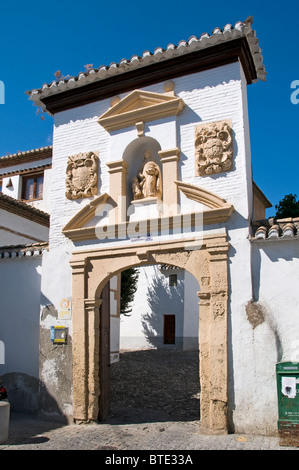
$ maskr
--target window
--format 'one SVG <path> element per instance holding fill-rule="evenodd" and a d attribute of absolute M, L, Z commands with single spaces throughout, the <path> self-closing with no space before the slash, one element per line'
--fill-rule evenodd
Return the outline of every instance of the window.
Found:
<path fill-rule="evenodd" d="M 169 286 L 177 286 L 177 274 L 172 274 L 170 275 L 169 276 Z"/>
<path fill-rule="evenodd" d="M 168 315 L 164 315 L 164 344 L 175 344 L 175 315 L 170 314 Z"/>
<path fill-rule="evenodd" d="M 43 195 L 43 181 L 44 177 L 43 174 L 38 173 L 40 174 L 24 176 L 22 180 L 22 199 L 28 201 L 38 199 L 42 199 Z"/>

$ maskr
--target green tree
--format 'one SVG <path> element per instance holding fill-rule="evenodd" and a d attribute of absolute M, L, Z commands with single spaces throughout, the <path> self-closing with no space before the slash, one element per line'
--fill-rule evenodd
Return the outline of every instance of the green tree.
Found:
<path fill-rule="evenodd" d="M 297 195 L 295 194 L 291 194 L 284 196 L 284 198 L 283 199 L 279 201 L 278 205 L 275 205 L 276 212 L 275 217 L 275 218 L 279 219 L 291 217 L 299 217 L 299 202 L 297 199 Z"/>
<path fill-rule="evenodd" d="M 121 284 L 120 313 L 128 317 L 131 311 L 132 311 L 131 304 L 133 302 L 135 293 L 137 289 L 137 285 L 139 274 L 139 270 L 136 268 L 129 268 L 121 273 Z"/>

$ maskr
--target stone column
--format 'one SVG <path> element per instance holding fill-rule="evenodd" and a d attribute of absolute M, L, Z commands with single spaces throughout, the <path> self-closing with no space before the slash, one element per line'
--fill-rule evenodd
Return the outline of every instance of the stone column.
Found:
<path fill-rule="evenodd" d="M 108 162 L 107 165 L 109 169 L 110 179 L 110 195 L 112 199 L 116 204 L 115 209 L 109 212 L 109 223 L 115 224 L 127 221 L 126 220 L 126 212 L 127 208 L 126 195 L 127 190 L 126 185 L 126 181 L 128 165 L 127 161 L 121 160 L 117 160 L 119 161 Z"/>
<path fill-rule="evenodd" d="M 210 429 L 210 292 L 204 289 L 204 290 L 197 293 L 199 300 L 199 357 L 200 379 L 200 416 L 201 426 L 205 429 Z"/>
<path fill-rule="evenodd" d="M 161 159 L 162 167 L 162 185 L 163 183 L 162 191 L 163 191 L 162 195 L 163 203 L 166 207 L 171 208 L 172 206 L 173 215 L 176 215 L 178 212 L 178 187 L 174 182 L 178 180 L 178 163 L 180 156 L 180 148 L 173 148 L 175 149 L 163 150 L 158 152 Z"/>
<path fill-rule="evenodd" d="M 85 314 L 87 321 L 87 335 L 88 333 L 87 342 L 88 340 L 87 349 L 88 370 L 87 385 L 88 389 L 87 412 L 87 417 L 88 421 L 95 421 L 98 419 L 99 411 L 99 396 L 100 392 L 99 375 L 100 342 L 100 315 L 99 311 L 102 300 L 100 299 L 85 299 Z"/>
<path fill-rule="evenodd" d="M 72 342 L 73 352 L 73 417 L 76 422 L 85 422 L 87 419 L 87 405 L 88 401 L 87 390 L 87 372 L 86 368 L 87 358 L 87 324 L 85 312 L 85 305 L 84 301 L 85 293 L 86 260 L 82 259 L 83 260 L 71 260 L 70 264 L 73 270 L 72 275 L 72 312 L 73 334 Z"/>
<path fill-rule="evenodd" d="M 228 283 L 228 243 L 223 243 L 207 247 L 210 257 L 211 296 L 210 301 L 210 426 L 214 431 L 221 432 L 227 432 L 228 428 L 228 352 L 227 337 Z"/>

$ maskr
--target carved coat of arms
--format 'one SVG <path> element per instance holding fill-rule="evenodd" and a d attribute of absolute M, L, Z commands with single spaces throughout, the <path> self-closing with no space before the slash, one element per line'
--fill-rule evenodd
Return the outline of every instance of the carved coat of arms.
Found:
<path fill-rule="evenodd" d="M 233 161 L 233 148 L 232 129 L 226 120 L 217 122 L 196 126 L 195 131 L 195 172 L 196 176 L 201 176 L 224 172 L 232 169 Z"/>
<path fill-rule="evenodd" d="M 80 153 L 74 156 L 68 157 L 66 175 L 66 197 L 69 199 L 87 198 L 97 194 L 98 168 L 98 156 L 93 152 L 89 152 L 85 153 Z"/>

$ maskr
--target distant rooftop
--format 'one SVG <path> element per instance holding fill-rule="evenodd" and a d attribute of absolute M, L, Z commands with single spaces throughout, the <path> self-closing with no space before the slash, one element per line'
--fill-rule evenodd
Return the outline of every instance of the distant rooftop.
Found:
<path fill-rule="evenodd" d="M 277 219 L 272 217 L 272 218 L 267 219 L 259 221 L 253 221 L 252 226 L 253 233 L 251 239 L 253 241 L 260 241 L 269 240 L 273 241 L 278 240 L 287 240 L 294 239 L 298 241 L 299 237 L 299 217 L 294 218 L 290 217 L 290 218 Z"/>
<path fill-rule="evenodd" d="M 13 154 L 5 155 L 0 158 L 0 168 L 5 168 L 3 167 L 12 166 L 24 162 L 30 162 L 43 159 L 50 158 L 52 157 L 52 146 L 43 147 L 26 151 L 20 151 Z"/>
<path fill-rule="evenodd" d="M 49 218 L 50 220 L 49 214 L 24 202 L 11 197 L 0 192 L 0 209 L 2 209 L 12 213 L 28 219 L 45 226 L 49 228 Z"/>

